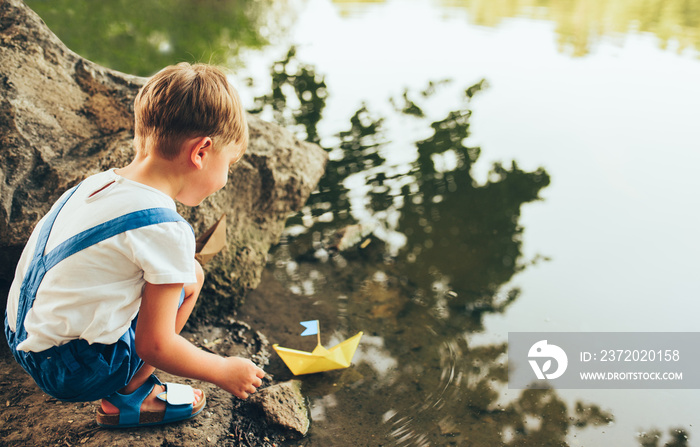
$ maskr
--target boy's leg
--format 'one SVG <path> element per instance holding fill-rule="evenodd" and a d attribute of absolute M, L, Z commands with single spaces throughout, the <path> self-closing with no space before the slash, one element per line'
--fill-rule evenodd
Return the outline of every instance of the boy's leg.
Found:
<path fill-rule="evenodd" d="M 178 335 L 184 327 L 196 303 L 203 285 L 204 275 L 201 265 L 195 260 L 196 274 L 197 282 L 184 286 L 184 299 L 179 308 L 176 318 L 176 330 Z M 148 380 L 156 368 L 148 364 L 144 364 L 135 374 L 129 383 L 123 388 L 118 391 L 122 394 L 131 394 Z M 159 411 L 165 409 L 165 403 L 154 396 L 164 391 L 161 386 L 156 385 L 150 396 L 143 402 L 142 411 Z M 102 409 L 107 414 L 116 414 L 120 411 L 106 400 L 102 400 Z M 201 390 L 195 389 L 195 396 L 198 402 L 202 395 Z"/>

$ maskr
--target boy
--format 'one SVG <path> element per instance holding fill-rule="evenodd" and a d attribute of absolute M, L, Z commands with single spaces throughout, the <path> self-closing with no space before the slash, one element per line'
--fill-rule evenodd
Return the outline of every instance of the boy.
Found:
<path fill-rule="evenodd" d="M 264 372 L 248 360 L 236 357 L 222 357 L 200 350 L 179 335 L 194 306 L 205 278 L 201 267 L 194 259 L 195 241 L 192 229 L 175 211 L 175 199 L 188 206 L 196 206 L 226 184 L 229 168 L 241 158 L 247 147 L 247 123 L 238 96 L 222 72 L 213 66 L 184 63 L 164 68 L 144 85 L 135 99 L 135 158 L 128 166 L 94 175 L 64 194 L 34 230 L 21 257 L 8 298 L 4 329 L 14 356 L 46 393 L 65 401 L 102 400 L 96 416 L 101 426 L 122 427 L 158 424 L 190 418 L 205 408 L 205 394 L 186 385 L 162 384 L 153 374 L 155 367 L 175 375 L 208 381 L 243 399 L 260 387 Z"/>

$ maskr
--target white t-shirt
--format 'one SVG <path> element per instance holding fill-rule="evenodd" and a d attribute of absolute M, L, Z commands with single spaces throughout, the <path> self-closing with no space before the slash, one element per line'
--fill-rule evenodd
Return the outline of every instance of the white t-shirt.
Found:
<path fill-rule="evenodd" d="M 191 227 L 185 222 L 168 222 L 144 227 L 122 233 L 87 248 L 65 259 L 48 271 L 38 289 L 36 299 L 25 321 L 28 338 L 17 346 L 18 350 L 38 352 L 80 338 L 92 343 L 113 344 L 127 331 L 140 306 L 142 291 L 146 281 L 153 284 L 196 283 L 194 258 L 195 240 Z M 157 207 L 176 209 L 174 201 L 161 191 L 121 177 L 111 170 L 86 178 L 60 211 L 49 237 L 45 253 L 76 234 L 117 217 L 139 210 Z M 36 226 L 21 256 L 8 297 L 7 309 L 9 326 L 15 332 L 20 287 L 33 255 L 39 232 L 45 221 L 45 216 Z"/>

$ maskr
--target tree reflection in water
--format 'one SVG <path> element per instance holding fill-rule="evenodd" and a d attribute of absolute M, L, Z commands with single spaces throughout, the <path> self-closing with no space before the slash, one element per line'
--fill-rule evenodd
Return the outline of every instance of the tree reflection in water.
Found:
<path fill-rule="evenodd" d="M 685 447 L 689 446 L 688 440 L 689 436 L 686 430 L 681 428 L 674 429 L 670 429 L 668 432 L 671 439 L 661 445 L 662 439 L 662 435 L 661 431 L 654 429 L 647 432 L 644 432 L 639 435 L 639 440 L 641 447 L 659 447 L 663 445 L 665 447 Z"/>
<path fill-rule="evenodd" d="M 483 315 L 503 311 L 518 297 L 518 290 L 501 291 L 516 272 L 522 269 L 520 211 L 522 205 L 539 199 L 539 191 L 551 182 L 545 170 L 523 171 L 514 161 L 508 167 L 496 163 L 487 181 L 480 185 L 471 175 L 482 150 L 465 145 L 470 133 L 470 100 L 487 86 L 484 80 L 465 90 L 463 106 L 431 124 L 432 135 L 414 144 L 415 158 L 409 163 L 391 163 L 386 151 L 391 142 L 383 121 L 364 106 L 351 117 L 349 129 L 337 135 L 337 145 L 331 148 L 327 173 L 303 211 L 290 220 L 289 236 L 295 244 L 282 244 L 274 253 L 276 276 L 294 292 L 317 299 L 317 309 L 327 308 L 326 327 L 338 328 L 333 337 L 339 340 L 357 328 L 366 331 L 352 368 L 304 378 L 306 393 L 312 398 L 314 423 L 305 445 L 377 445 L 387 441 L 401 445 L 565 445 L 570 429 L 611 423 L 612 417 L 597 406 L 579 402 L 570 409 L 554 390 L 507 391 L 507 344 L 471 345 L 471 335 L 483 331 Z M 294 48 L 272 68 L 273 93 L 258 99 L 258 112 L 268 110 L 299 135 L 320 142 L 317 130 L 325 103 L 325 81 L 309 67 L 295 61 Z M 398 112 L 424 123 L 421 103 L 446 82 L 432 84 L 415 100 L 409 90 L 392 102 Z M 339 229 L 344 232 L 347 250 L 337 243 Z M 302 104 L 302 110 L 288 110 L 290 103 Z"/>
<path fill-rule="evenodd" d="M 468 10 L 471 21 L 482 26 L 496 26 L 508 18 L 530 18 L 549 21 L 555 25 L 559 49 L 575 57 L 585 56 L 604 38 L 614 38 L 618 43 L 628 35 L 636 33 L 646 33 L 655 35 L 661 48 L 673 48 L 679 53 L 689 49 L 700 50 L 700 0 L 646 0 L 642 2 L 619 0 L 539 0 L 535 2 L 531 0 L 491 1 L 480 0 L 440 0 L 443 4 Z"/>

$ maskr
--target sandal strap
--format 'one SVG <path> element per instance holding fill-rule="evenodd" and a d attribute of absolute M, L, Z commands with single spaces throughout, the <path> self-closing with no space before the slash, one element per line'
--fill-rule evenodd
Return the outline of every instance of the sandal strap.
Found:
<path fill-rule="evenodd" d="M 192 415 L 193 405 L 195 398 L 194 391 L 192 387 L 188 385 L 172 383 L 165 383 L 166 391 L 156 396 L 161 400 L 166 401 L 166 407 L 163 422 L 175 421 L 190 417 Z"/>
<path fill-rule="evenodd" d="M 116 392 L 104 399 L 115 406 L 119 411 L 119 425 L 135 425 L 139 424 L 140 418 L 140 411 L 142 403 L 150 394 L 156 385 L 163 385 L 155 375 L 151 375 L 140 387 L 130 394 L 123 394 Z"/>
<path fill-rule="evenodd" d="M 194 402 L 195 396 L 193 388 L 189 385 L 173 383 L 168 382 L 164 384 L 167 390 L 157 395 L 158 398 L 172 405 L 177 405 L 190 404 Z"/>

